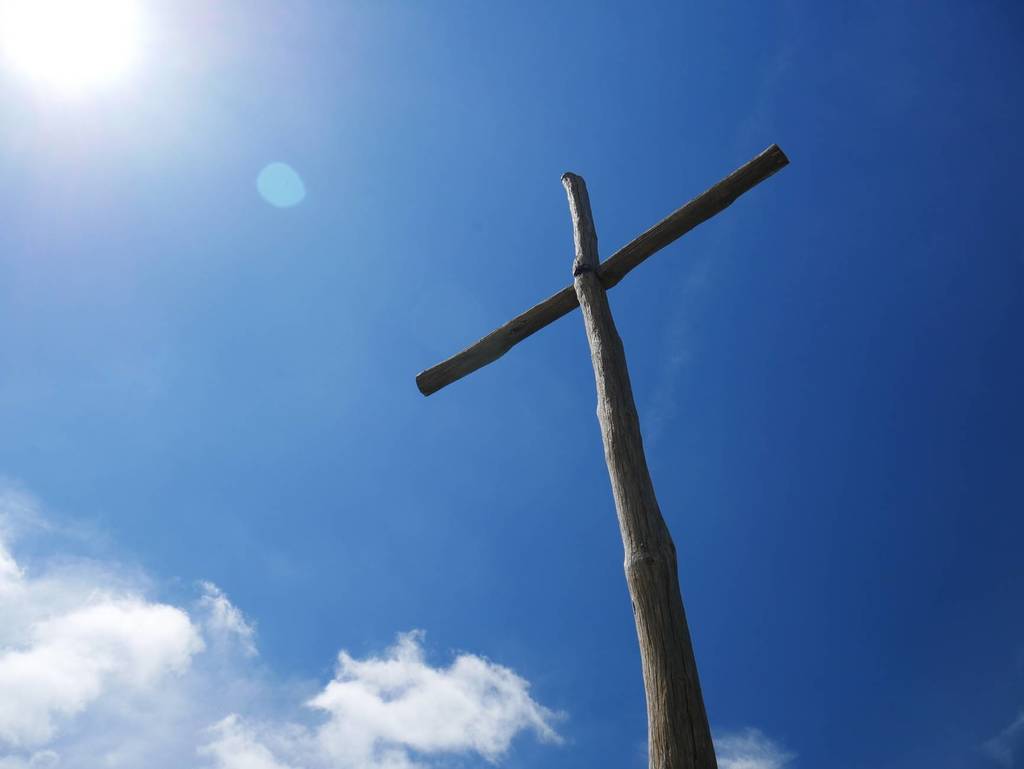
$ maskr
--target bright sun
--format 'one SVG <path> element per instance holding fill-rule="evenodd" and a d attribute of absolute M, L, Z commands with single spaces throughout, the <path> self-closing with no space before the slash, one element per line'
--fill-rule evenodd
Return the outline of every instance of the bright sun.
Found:
<path fill-rule="evenodd" d="M 111 82 L 127 72 L 137 57 L 140 37 L 140 16 L 137 0 L 0 0 L 0 53 L 13 65 L 27 75 L 63 89 L 78 90 Z"/>

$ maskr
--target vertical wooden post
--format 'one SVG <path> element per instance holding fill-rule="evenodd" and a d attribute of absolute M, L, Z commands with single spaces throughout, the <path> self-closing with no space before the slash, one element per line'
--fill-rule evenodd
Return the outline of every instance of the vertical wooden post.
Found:
<path fill-rule="evenodd" d="M 584 179 L 568 172 L 561 177 L 568 196 L 575 243 L 573 270 L 575 292 L 582 310 L 597 385 L 597 412 L 625 553 L 625 572 L 637 629 L 648 710 L 649 769 L 718 769 L 679 587 L 675 547 L 659 509 L 646 462 L 635 404 L 633 400 L 623 346 L 613 321 L 605 291 L 596 273 L 599 263 L 596 232 Z"/>

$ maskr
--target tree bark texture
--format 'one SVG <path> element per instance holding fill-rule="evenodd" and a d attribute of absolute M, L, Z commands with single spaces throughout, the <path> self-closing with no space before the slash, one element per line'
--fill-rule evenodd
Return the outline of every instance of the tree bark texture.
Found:
<path fill-rule="evenodd" d="M 678 582 L 675 546 L 661 514 L 647 466 L 623 346 L 615 326 L 599 273 L 597 239 L 585 183 L 581 177 L 568 173 L 561 177 L 568 196 L 575 240 L 574 288 L 582 311 L 597 385 L 597 412 L 625 553 L 625 571 L 637 629 L 647 704 L 649 769 L 718 769 Z"/>

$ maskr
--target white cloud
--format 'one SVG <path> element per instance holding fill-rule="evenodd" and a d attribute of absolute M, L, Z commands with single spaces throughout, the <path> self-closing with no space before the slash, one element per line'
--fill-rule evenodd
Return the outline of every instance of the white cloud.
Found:
<path fill-rule="evenodd" d="M 236 639 L 246 654 L 253 657 L 258 653 L 255 644 L 255 629 L 253 624 L 247 620 L 241 611 L 233 605 L 221 589 L 209 581 L 201 581 L 200 585 L 203 594 L 199 602 L 200 609 L 207 614 L 205 625 L 209 633 L 222 640 L 229 639 Z"/>
<path fill-rule="evenodd" d="M 989 740 L 982 746 L 985 753 L 998 765 L 1011 769 L 1023 765 L 1018 759 L 1024 758 L 1024 713 L 1020 713 L 1017 719 L 995 737 Z"/>
<path fill-rule="evenodd" d="M 138 769 L 421 769 L 453 755 L 481 757 L 493 763 L 505 755 L 518 734 L 530 730 L 542 740 L 557 741 L 553 714 L 531 699 L 528 683 L 511 670 L 472 654 L 459 654 L 447 668 L 427 663 L 420 633 L 405 634 L 382 655 L 359 659 L 341 651 L 334 679 L 322 685 L 296 682 L 268 671 L 258 659 L 254 625 L 213 583 L 199 582 L 201 593 L 189 608 L 155 600 L 150 579 L 112 563 L 62 557 L 19 564 L 4 508 L 15 500 L 21 519 L 37 514 L 28 495 L 6 496 L 0 488 L 0 769 Z"/>
<path fill-rule="evenodd" d="M 477 754 L 494 763 L 508 752 L 514 736 L 529 729 L 544 741 L 560 741 L 551 724 L 558 716 L 535 702 L 528 694 L 529 683 L 508 669 L 471 654 L 461 654 L 446 668 L 433 667 L 426 662 L 421 644 L 422 632 L 403 634 L 383 656 L 359 660 L 342 651 L 334 680 L 306 704 L 327 717 L 325 721 L 311 727 L 292 722 L 253 722 L 232 714 L 212 728 L 210 741 L 199 752 L 213 759 L 215 769 L 290 769 L 297 766 L 338 769 L 411 769 L 430 766 L 433 759 L 444 755 Z"/>
<path fill-rule="evenodd" d="M 15 499 L 20 520 L 36 520 L 31 529 L 53 535 L 26 494 L 5 497 L 0 488 L 0 769 L 276 769 L 431 769 L 474 758 L 494 764 L 506 756 L 516 738 L 528 731 L 545 743 L 561 741 L 553 727 L 559 716 L 533 700 L 528 682 L 510 669 L 474 654 L 460 653 L 446 665 L 431 664 L 424 651 L 422 632 L 401 634 L 390 649 L 361 659 L 340 651 L 333 679 L 325 683 L 299 682 L 266 669 L 258 656 L 254 624 L 212 583 L 200 581 L 197 599 L 183 607 L 153 599 L 153 583 L 144 573 L 127 571 L 117 564 L 62 557 L 43 562 L 19 562 L 4 514 L 5 500 Z M 720 769 L 782 769 L 792 757 L 755 729 L 716 739 Z"/>
<path fill-rule="evenodd" d="M 268 748 L 260 742 L 254 729 L 244 724 L 237 715 L 230 715 L 209 729 L 210 741 L 199 749 L 200 754 L 211 758 L 218 769 L 292 769 L 288 765 L 278 762 Z"/>
<path fill-rule="evenodd" d="M 0 596 L 7 592 L 15 590 L 21 581 L 22 575 L 21 570 L 11 554 L 7 550 L 2 541 L 0 541 Z"/>
<path fill-rule="evenodd" d="M 5 541 L 23 521 L 38 517 L 32 500 L 25 493 L 1 489 L 0 494 L 0 693 L 0 744 L 26 750 L 40 747 L 52 740 L 61 723 L 87 709 L 98 700 L 113 693 L 125 695 L 159 685 L 165 677 L 183 673 L 203 645 L 199 634 L 186 612 L 169 605 L 148 601 L 137 592 L 125 590 L 119 579 L 98 580 L 87 578 L 84 570 L 70 567 L 41 575 L 29 574 L 18 564 Z M 42 767 L 48 754 L 40 751 L 28 759 Z"/>
<path fill-rule="evenodd" d="M 361 661 L 341 652 L 336 677 L 309 705 L 329 714 L 329 721 L 318 730 L 318 742 L 326 755 L 342 767 L 411 766 L 410 751 L 426 754 L 475 752 L 494 762 L 507 751 L 513 738 L 521 731 L 530 730 L 546 741 L 559 740 L 551 725 L 555 715 L 536 703 L 529 695 L 527 682 L 510 670 L 473 655 L 462 654 L 446 669 L 433 668 L 425 662 L 418 633 L 404 634 L 385 656 Z"/>
<path fill-rule="evenodd" d="M 715 739 L 715 743 L 719 769 L 783 769 L 795 756 L 781 748 L 778 744 L 766 737 L 759 729 L 747 729 L 741 732 L 727 734 Z"/>
<path fill-rule="evenodd" d="M 72 612 L 41 620 L 30 630 L 32 641 L 24 648 L 5 649 L 0 655 L 0 691 L 5 692 L 0 702 L 0 741 L 16 747 L 37 747 L 53 738 L 58 719 L 74 716 L 105 694 L 123 687 L 133 691 L 157 685 L 167 674 L 183 672 L 188 666 L 191 656 L 202 648 L 202 641 L 184 611 L 166 605 L 146 603 L 138 599 L 99 596 L 92 602 Z"/>

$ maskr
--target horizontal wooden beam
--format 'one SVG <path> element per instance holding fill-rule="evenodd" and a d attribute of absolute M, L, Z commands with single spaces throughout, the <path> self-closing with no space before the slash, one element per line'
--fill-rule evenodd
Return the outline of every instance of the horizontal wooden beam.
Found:
<path fill-rule="evenodd" d="M 773 145 L 753 159 L 646 231 L 601 263 L 597 274 L 606 290 L 616 285 L 633 269 L 655 253 L 730 205 L 740 196 L 787 165 L 789 161 L 778 145 Z M 429 395 L 499 358 L 516 344 L 579 306 L 574 286 L 570 285 L 521 314 L 459 353 L 417 375 L 417 386 L 424 395 Z"/>

